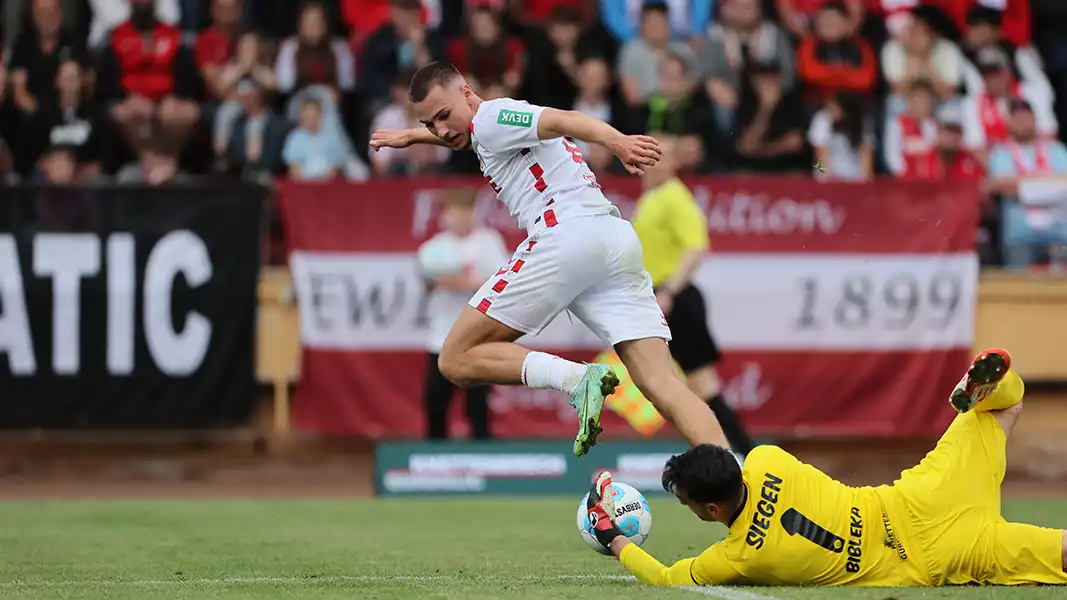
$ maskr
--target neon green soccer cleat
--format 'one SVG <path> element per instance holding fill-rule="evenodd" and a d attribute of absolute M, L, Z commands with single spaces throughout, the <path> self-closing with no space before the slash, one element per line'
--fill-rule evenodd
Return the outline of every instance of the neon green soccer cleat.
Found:
<path fill-rule="evenodd" d="M 613 394 L 620 381 L 617 375 L 610 366 L 602 364 L 590 364 L 570 399 L 571 405 L 577 410 L 579 418 L 579 430 L 574 443 L 574 454 L 579 457 L 585 455 L 596 443 L 597 437 L 602 431 L 600 424 L 600 418 L 605 398 Z"/>

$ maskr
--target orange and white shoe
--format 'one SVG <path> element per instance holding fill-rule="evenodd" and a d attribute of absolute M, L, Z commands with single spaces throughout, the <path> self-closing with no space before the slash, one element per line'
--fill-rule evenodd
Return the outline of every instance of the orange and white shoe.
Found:
<path fill-rule="evenodd" d="M 984 350 L 974 360 L 968 371 L 950 394 L 949 404 L 959 413 L 966 413 L 973 409 L 979 403 L 993 393 L 1010 368 L 1011 364 L 1011 356 L 1006 350 L 998 348 Z"/>

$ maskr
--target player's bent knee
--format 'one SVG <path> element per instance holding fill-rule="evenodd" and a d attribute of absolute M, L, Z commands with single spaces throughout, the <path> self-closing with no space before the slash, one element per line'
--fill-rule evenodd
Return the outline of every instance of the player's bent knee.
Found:
<path fill-rule="evenodd" d="M 446 349 L 443 349 L 438 358 L 438 368 L 442 375 L 456 386 L 463 388 L 468 388 L 474 384 L 465 374 L 465 370 L 463 367 L 463 354 Z"/>

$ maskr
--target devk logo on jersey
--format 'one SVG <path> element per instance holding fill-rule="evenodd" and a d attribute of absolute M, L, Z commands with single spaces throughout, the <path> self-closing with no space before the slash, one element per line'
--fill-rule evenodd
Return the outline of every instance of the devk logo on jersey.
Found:
<path fill-rule="evenodd" d="M 34 341 L 51 337 L 51 371 L 58 375 L 79 375 L 82 361 L 81 324 L 94 319 L 106 322 L 106 337 L 96 351 L 106 353 L 106 368 L 110 375 L 130 375 L 135 371 L 136 319 L 140 317 L 145 344 L 155 365 L 168 376 L 185 376 L 198 371 L 210 346 L 213 326 L 206 316 L 194 310 L 175 315 L 172 299 L 176 281 L 193 290 L 207 284 L 213 277 L 213 265 L 205 243 L 196 233 L 177 229 L 160 238 L 147 253 L 140 279 L 134 234 L 117 232 L 104 238 L 95 234 L 38 234 L 23 249 L 32 253 L 25 273 L 20 267 L 19 247 L 13 234 L 0 234 L 0 358 L 7 361 L 10 372 L 17 376 L 36 376 L 42 370 Z M 43 332 L 32 328 L 29 308 L 36 303 L 51 304 L 51 317 Z M 86 284 L 85 289 L 104 288 L 105 302 L 84 302 L 82 281 L 102 277 L 101 286 Z M 40 290 L 34 279 L 51 279 L 51 290 L 47 297 Z M 102 314 L 89 313 L 102 307 Z"/>
<path fill-rule="evenodd" d="M 528 112 L 522 112 L 502 109 L 498 115 L 497 124 L 528 128 L 532 126 L 532 113 Z"/>

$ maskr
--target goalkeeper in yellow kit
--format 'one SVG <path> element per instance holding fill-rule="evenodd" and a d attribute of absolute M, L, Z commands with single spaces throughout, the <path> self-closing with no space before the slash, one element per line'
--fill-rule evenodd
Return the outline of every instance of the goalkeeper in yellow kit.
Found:
<path fill-rule="evenodd" d="M 621 534 L 608 515 L 614 515 L 610 494 L 602 495 L 611 475 L 602 473 L 593 485 L 587 506 L 597 539 L 619 558 L 623 566 L 645 584 L 682 586 L 730 584 L 783 585 L 936 586 L 975 583 L 998 585 L 1041 584 L 1067 585 L 1067 532 L 1007 521 L 1001 515 L 1000 486 L 1004 476 L 1006 440 L 1022 411 L 1023 382 L 1010 367 L 1010 354 L 997 348 L 980 354 L 949 398 L 958 414 L 935 448 L 917 466 L 907 470 L 891 485 L 858 488 L 846 486 L 775 446 L 759 446 L 749 454 L 742 469 L 727 449 L 704 443 L 668 460 L 663 473 L 663 485 L 702 520 L 720 522 L 730 527 L 726 537 L 697 556 L 665 566 Z"/>

